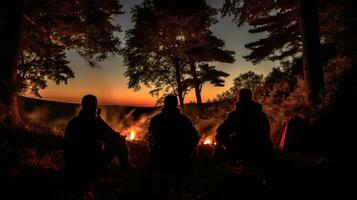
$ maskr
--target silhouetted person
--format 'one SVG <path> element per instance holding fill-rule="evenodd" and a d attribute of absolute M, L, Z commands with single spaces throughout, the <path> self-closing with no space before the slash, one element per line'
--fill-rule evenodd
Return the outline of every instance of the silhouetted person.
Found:
<path fill-rule="evenodd" d="M 151 160 L 153 165 L 157 167 L 179 168 L 185 166 L 190 163 L 192 153 L 198 142 L 198 135 L 190 120 L 186 116 L 182 115 L 177 107 L 178 103 L 176 96 L 169 95 L 164 98 L 164 107 L 161 113 L 153 117 L 150 122 L 149 133 L 149 143 Z"/>
<path fill-rule="evenodd" d="M 70 174 L 83 178 L 90 178 L 100 174 L 105 171 L 105 170 L 116 156 L 118 157 L 121 167 L 125 168 L 130 166 L 128 158 L 128 149 L 126 143 L 125 138 L 111 128 L 100 116 L 100 109 L 98 109 L 97 98 L 92 95 L 85 95 L 82 100 L 82 109 L 78 116 L 74 117 L 68 124 L 65 131 L 64 150 L 65 164 Z"/>
<path fill-rule="evenodd" d="M 262 106 L 258 103 L 252 100 L 252 92 L 248 89 L 242 89 L 239 93 L 239 97 L 234 111 L 230 113 L 228 117 L 218 128 L 216 137 L 218 145 L 216 149 L 217 153 L 223 151 L 229 154 L 229 159 L 238 160 L 242 160 L 248 163 L 263 161 L 269 159 L 272 151 L 272 146 L 270 138 L 270 126 L 266 115 L 262 110 Z"/>

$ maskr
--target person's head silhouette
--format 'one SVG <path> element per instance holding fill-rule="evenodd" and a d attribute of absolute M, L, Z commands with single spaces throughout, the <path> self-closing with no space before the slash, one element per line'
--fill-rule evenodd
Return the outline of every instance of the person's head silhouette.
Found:
<path fill-rule="evenodd" d="M 164 99 L 164 108 L 168 110 L 173 110 L 177 109 L 178 103 L 177 97 L 173 95 L 167 95 Z"/>
<path fill-rule="evenodd" d="M 252 93 L 250 89 L 243 88 L 245 89 L 241 89 L 239 92 L 238 97 L 239 102 L 246 102 L 251 101 L 252 97 Z"/>
<path fill-rule="evenodd" d="M 82 99 L 82 109 L 86 112 L 96 114 L 97 109 L 98 105 L 98 104 L 96 96 L 92 95 L 85 95 Z"/>

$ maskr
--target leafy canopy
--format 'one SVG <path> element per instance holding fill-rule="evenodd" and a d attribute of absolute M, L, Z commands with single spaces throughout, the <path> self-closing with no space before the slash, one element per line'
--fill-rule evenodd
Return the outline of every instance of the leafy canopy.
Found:
<path fill-rule="evenodd" d="M 28 0 L 25 4 L 24 9 L 23 32 L 23 43 L 19 52 L 18 59 L 18 74 L 19 86 L 18 91 L 23 92 L 29 90 L 39 97 L 39 90 L 46 88 L 48 80 L 52 80 L 57 84 L 66 83 L 69 78 L 73 78 L 74 74 L 68 64 L 66 54 L 69 50 L 73 50 L 86 59 L 92 67 L 98 62 L 102 61 L 110 55 L 117 55 L 120 51 L 120 41 L 117 33 L 121 31 L 120 26 L 114 23 L 115 16 L 122 14 L 120 2 L 116 0 L 78 0 L 74 1 L 70 0 Z"/>

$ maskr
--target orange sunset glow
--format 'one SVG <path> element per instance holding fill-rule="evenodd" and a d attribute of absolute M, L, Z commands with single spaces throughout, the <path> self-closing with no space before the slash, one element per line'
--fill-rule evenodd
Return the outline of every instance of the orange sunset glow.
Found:
<path fill-rule="evenodd" d="M 66 58 L 70 61 L 69 65 L 74 72 L 75 78 L 69 79 L 67 84 L 56 85 L 54 82 L 48 81 L 48 87 L 40 91 L 40 93 L 43 99 L 57 101 L 79 103 L 83 95 L 92 94 L 97 96 L 100 104 L 115 105 L 120 105 L 143 106 L 147 107 L 154 106 L 158 97 L 150 96 L 149 91 L 154 88 L 149 88 L 142 86 L 140 90 L 136 91 L 127 87 L 128 79 L 124 74 L 126 67 L 123 62 L 123 57 L 119 55 L 110 57 L 102 62 L 96 63 L 96 67 L 91 67 L 85 59 L 73 51 L 69 51 Z M 236 52 L 234 57 L 236 61 L 233 63 L 209 63 L 231 75 L 225 78 L 225 87 L 214 87 L 208 83 L 203 86 L 202 93 L 202 98 L 203 102 L 214 98 L 219 94 L 229 89 L 233 84 L 233 79 L 240 74 L 251 70 L 257 73 L 267 75 L 276 64 L 270 61 L 263 61 L 255 65 L 245 60 L 242 56 L 246 55 L 250 52 L 243 45 L 254 40 L 261 37 L 261 34 L 249 34 L 247 26 L 237 27 L 229 16 L 224 18 L 218 18 L 219 22 L 211 27 L 214 34 L 226 41 L 226 48 Z M 121 40 L 124 41 L 125 31 L 132 27 L 130 8 L 135 5 L 139 4 L 143 1 L 137 0 L 125 3 L 123 8 L 124 14 L 114 18 L 122 27 L 123 31 L 118 33 Z M 194 90 L 191 90 L 185 97 L 184 103 L 196 102 Z M 220 1 L 207 1 L 210 5 L 216 8 L 220 8 L 224 2 Z M 30 93 L 26 95 L 33 97 Z"/>

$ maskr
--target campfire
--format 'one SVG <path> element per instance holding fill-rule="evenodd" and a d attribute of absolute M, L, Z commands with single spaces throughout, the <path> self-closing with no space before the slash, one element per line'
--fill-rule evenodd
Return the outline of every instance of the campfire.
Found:
<path fill-rule="evenodd" d="M 204 139 L 202 143 L 203 145 L 214 146 L 216 145 L 216 142 L 215 142 L 213 137 L 208 137 Z"/>
<path fill-rule="evenodd" d="M 204 140 L 203 144 L 206 145 L 212 145 L 213 143 L 211 139 L 209 138 L 208 138 Z"/>
<path fill-rule="evenodd" d="M 127 141 L 132 141 L 130 142 L 139 141 L 143 141 L 144 139 L 143 134 L 144 134 L 142 129 L 138 127 L 134 126 L 132 126 L 121 132 L 122 135 L 124 135 Z"/>
<path fill-rule="evenodd" d="M 148 114 L 144 114 L 137 118 L 133 118 L 134 109 L 123 116 L 114 115 L 110 115 L 103 109 L 102 115 L 103 119 L 109 123 L 113 129 L 125 137 L 128 142 L 141 143 L 146 143 L 147 141 L 148 130 L 150 119 L 161 111 L 159 110 Z M 206 133 L 201 135 L 200 140 L 198 146 L 204 146 L 208 148 L 211 148 L 217 145 L 215 137 L 215 131 L 217 127 L 217 121 L 213 120 L 201 120 L 201 122 L 195 126 L 195 127 L 199 133 Z"/>
<path fill-rule="evenodd" d="M 136 139 L 136 133 L 134 129 L 132 129 L 131 128 L 130 133 L 128 140 L 132 141 Z"/>

